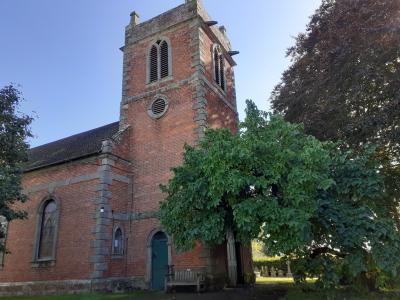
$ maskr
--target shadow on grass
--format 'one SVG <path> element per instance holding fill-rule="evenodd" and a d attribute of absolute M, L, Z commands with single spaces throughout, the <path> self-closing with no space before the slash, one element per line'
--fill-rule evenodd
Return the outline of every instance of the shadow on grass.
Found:
<path fill-rule="evenodd" d="M 131 293 L 97 294 L 86 294 L 70 295 L 48 296 L 27 296 L 5 297 L 0 297 L 1 300 L 132 300 L 130 299 L 137 300 L 162 300 L 167 299 L 165 293 L 161 292 L 136 291 Z"/>
<path fill-rule="evenodd" d="M 359 291 L 348 289 L 340 289 L 332 291 L 323 291 L 316 289 L 313 282 L 306 283 L 301 285 L 295 285 L 292 280 L 286 278 L 260 279 L 254 288 L 232 289 L 228 289 L 217 292 L 211 292 L 199 294 L 187 291 L 168 294 L 161 292 L 154 292 L 138 291 L 127 294 L 96 294 L 76 295 L 54 296 L 20 297 L 1 297 L 0 300 L 198 300 L 294 300 L 374 300 L 372 299 L 387 300 L 400 299 L 400 290 L 392 291 L 385 291 L 378 293 L 366 293 Z"/>
<path fill-rule="evenodd" d="M 390 290 L 373 293 L 369 293 L 366 291 L 362 291 L 351 288 L 344 288 L 327 291 L 322 291 L 316 288 L 313 279 L 307 280 L 307 283 L 299 285 L 294 284 L 293 279 L 283 278 L 257 278 L 256 295 L 256 299 L 266 299 L 289 300 L 376 300 L 389 300 L 400 299 L 400 290 Z M 276 298 L 269 298 L 273 295 L 276 295 Z"/>

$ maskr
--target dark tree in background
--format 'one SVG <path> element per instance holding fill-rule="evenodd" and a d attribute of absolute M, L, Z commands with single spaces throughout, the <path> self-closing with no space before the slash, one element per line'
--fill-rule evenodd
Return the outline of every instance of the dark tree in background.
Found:
<path fill-rule="evenodd" d="M 381 172 L 385 175 L 386 195 L 384 203 L 391 215 L 400 223 L 397 209 L 400 191 L 400 70 L 400 0 L 324 0 L 320 7 L 312 17 L 306 32 L 297 37 L 295 46 L 289 49 L 287 54 L 292 60 L 292 64 L 288 70 L 284 72 L 281 83 L 277 85 L 271 96 L 274 111 L 283 113 L 287 121 L 304 123 L 306 132 L 322 140 L 342 140 L 353 149 L 361 149 L 364 144 L 373 144 L 378 147 L 376 158 L 381 162 Z"/>
<path fill-rule="evenodd" d="M 32 121 L 32 118 L 19 112 L 18 108 L 22 100 L 20 92 L 11 85 L 5 87 L 0 90 L 0 216 L 4 217 L 8 222 L 15 219 L 20 219 L 25 217 L 25 213 L 16 207 L 18 202 L 24 202 L 26 198 L 22 191 L 21 183 L 23 171 L 23 164 L 27 159 L 29 146 L 26 141 L 26 137 L 32 137 L 31 132 L 29 127 Z M 5 232 L 0 229 L 0 240 L 4 238 Z M 0 244 L 0 251 L 4 251 L 4 245 Z"/>

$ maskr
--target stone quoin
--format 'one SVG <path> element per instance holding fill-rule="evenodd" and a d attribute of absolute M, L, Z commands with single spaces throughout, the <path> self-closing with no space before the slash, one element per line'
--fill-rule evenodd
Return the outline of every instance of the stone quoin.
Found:
<path fill-rule="evenodd" d="M 175 270 L 190 270 L 204 274 L 209 288 L 221 286 L 226 282 L 227 272 L 226 244 L 213 248 L 198 245 L 190 252 L 178 253 L 174 250 L 173 239 L 164 232 L 157 217 L 159 203 L 164 197 L 158 185 L 167 183 L 172 175 L 171 168 L 181 163 L 184 143 L 195 145 L 204 137 L 204 129 L 222 127 L 237 131 L 238 119 L 236 104 L 232 51 L 225 27 L 216 25 L 205 10 L 200 0 L 186 0 L 184 4 L 142 23 L 134 11 L 125 32 L 125 44 L 121 49 L 123 53 L 123 79 L 119 121 L 111 124 L 31 149 L 23 180 L 23 186 L 29 200 L 17 207 L 28 212 L 28 219 L 12 221 L 7 227 L 6 247 L 11 252 L 0 259 L 0 295 L 25 294 L 52 294 L 135 289 L 163 289 L 167 265 L 173 265 Z M 236 244 L 239 282 L 248 273 L 252 273 L 251 248 Z"/>

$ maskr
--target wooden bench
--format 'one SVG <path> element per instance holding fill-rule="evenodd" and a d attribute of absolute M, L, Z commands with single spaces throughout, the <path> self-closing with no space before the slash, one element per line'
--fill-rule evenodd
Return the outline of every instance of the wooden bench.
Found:
<path fill-rule="evenodd" d="M 195 272 L 189 269 L 181 270 L 174 270 L 173 266 L 169 266 L 169 270 L 166 276 L 165 281 L 165 291 L 168 292 L 172 287 L 177 286 L 195 286 L 198 293 L 205 290 L 205 275 L 199 272 Z"/>

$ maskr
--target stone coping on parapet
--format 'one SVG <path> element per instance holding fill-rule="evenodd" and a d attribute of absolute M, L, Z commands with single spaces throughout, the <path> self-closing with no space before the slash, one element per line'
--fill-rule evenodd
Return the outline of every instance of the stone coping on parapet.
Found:
<path fill-rule="evenodd" d="M 126 46 L 135 43 L 148 37 L 156 34 L 161 31 L 164 31 L 170 27 L 175 26 L 180 23 L 199 17 L 205 22 L 213 19 L 211 18 L 205 9 L 203 4 L 198 0 L 188 1 L 186 3 L 165 12 L 142 23 L 137 23 L 139 18 L 132 18 L 130 23 L 126 28 L 126 36 L 125 45 L 122 49 Z M 224 26 L 216 27 L 218 26 L 211 26 L 210 29 L 225 49 L 227 51 L 231 51 L 231 45 Z M 137 16 L 136 11 L 135 14 Z"/>

